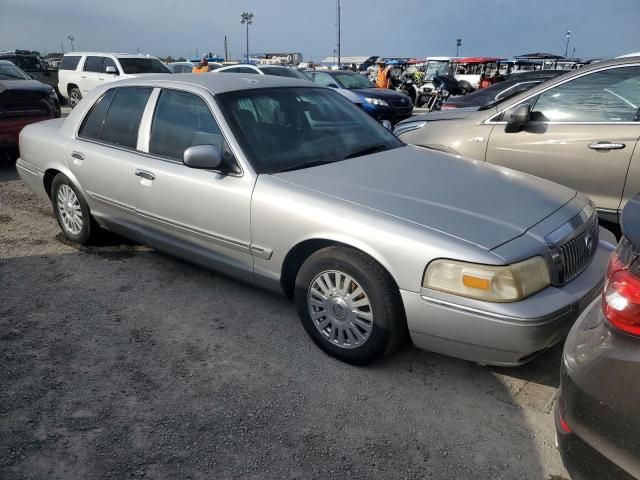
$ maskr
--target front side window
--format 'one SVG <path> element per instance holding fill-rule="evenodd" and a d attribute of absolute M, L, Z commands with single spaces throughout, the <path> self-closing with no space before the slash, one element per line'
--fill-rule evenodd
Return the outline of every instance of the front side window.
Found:
<path fill-rule="evenodd" d="M 262 67 L 261 69 L 266 75 L 279 76 L 298 79 L 307 80 L 308 82 L 308 78 L 303 74 L 296 70 L 291 68 L 281 67 Z"/>
<path fill-rule="evenodd" d="M 117 72 L 117 68 L 115 63 L 114 60 L 108 57 L 104 57 L 104 59 L 102 69 L 103 72 L 106 72 L 106 67 L 111 67 L 115 68 L 116 73 Z"/>
<path fill-rule="evenodd" d="M 367 154 L 399 147 L 404 144 L 372 118 L 336 92 L 328 89 L 312 87 L 289 87 L 237 91 L 215 95 L 226 119 L 245 154 L 258 173 L 273 173 L 307 167 L 316 164 L 336 162 Z"/>
<path fill-rule="evenodd" d="M 59 70 L 76 70 L 76 69 L 81 58 L 81 56 L 67 56 L 65 55 L 62 60 L 59 67 Z"/>
<path fill-rule="evenodd" d="M 95 104 L 85 119 L 79 133 L 80 137 L 98 140 L 120 146 L 134 149 L 137 147 L 138 131 L 143 113 L 152 89 L 147 87 L 124 87 L 109 90 Z"/>
<path fill-rule="evenodd" d="M 87 72 L 91 72 L 100 73 L 103 71 L 103 61 L 104 57 L 94 56 L 88 56 L 85 61 L 83 71 Z"/>
<path fill-rule="evenodd" d="M 40 70 L 42 67 L 40 63 L 37 59 L 33 57 L 19 56 L 18 59 L 18 66 L 25 70 Z"/>
<path fill-rule="evenodd" d="M 546 91 L 539 95 L 532 112 L 532 119 L 539 121 L 574 122 L 630 122 L 639 120 L 640 102 L 640 66 L 631 66 L 605 70 L 586 75 L 570 81 Z"/>
<path fill-rule="evenodd" d="M 150 153 L 182 161 L 184 151 L 191 146 L 200 145 L 220 145 L 223 140 L 220 130 L 204 100 L 196 95 L 186 92 L 171 90 L 163 90 L 157 102 L 152 124 L 149 147 Z"/>
<path fill-rule="evenodd" d="M 336 81 L 329 75 L 325 73 L 313 72 L 315 73 L 310 73 L 311 78 L 313 82 L 325 87 L 338 88 Z"/>
<path fill-rule="evenodd" d="M 162 73 L 172 73 L 160 60 L 153 58 L 146 58 L 118 58 L 123 71 L 126 74 Z"/>

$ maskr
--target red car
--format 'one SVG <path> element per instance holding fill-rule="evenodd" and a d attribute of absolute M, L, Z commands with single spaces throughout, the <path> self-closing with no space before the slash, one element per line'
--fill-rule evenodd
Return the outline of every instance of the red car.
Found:
<path fill-rule="evenodd" d="M 60 117 L 61 111 L 57 96 L 53 88 L 38 81 L 34 80 L 19 68 L 9 61 L 0 60 L 0 149 L 17 149 L 19 134 L 23 127 L 29 124 L 44 120 Z"/>

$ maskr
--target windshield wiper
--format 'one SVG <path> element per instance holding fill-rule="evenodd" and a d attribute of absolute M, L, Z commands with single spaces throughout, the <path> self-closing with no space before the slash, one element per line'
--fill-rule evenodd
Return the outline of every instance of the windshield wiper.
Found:
<path fill-rule="evenodd" d="M 312 160 L 304 163 L 285 168 L 285 169 L 279 170 L 275 173 L 280 173 L 297 170 L 327 164 L 335 162 L 337 160 Z"/>
<path fill-rule="evenodd" d="M 377 145 L 369 146 L 353 152 L 342 158 L 345 159 L 349 159 L 365 155 L 370 154 L 376 153 L 388 149 L 387 145 L 383 144 L 379 144 Z"/>

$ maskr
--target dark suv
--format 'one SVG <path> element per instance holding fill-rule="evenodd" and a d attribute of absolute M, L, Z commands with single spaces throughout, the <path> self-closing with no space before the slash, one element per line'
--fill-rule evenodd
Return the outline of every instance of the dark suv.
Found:
<path fill-rule="evenodd" d="M 59 94 L 57 90 L 58 78 L 58 71 L 54 69 L 46 69 L 43 63 L 36 54 L 26 50 L 11 50 L 13 51 L 0 52 L 0 60 L 6 60 L 12 63 L 28 74 L 32 78 L 50 86 Z M 61 100 L 60 95 L 57 99 Z"/>

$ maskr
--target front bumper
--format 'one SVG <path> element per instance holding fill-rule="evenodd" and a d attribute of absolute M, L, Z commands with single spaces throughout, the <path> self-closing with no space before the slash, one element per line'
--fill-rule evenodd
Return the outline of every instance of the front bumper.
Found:
<path fill-rule="evenodd" d="M 420 292 L 401 290 L 410 334 L 413 342 L 417 347 L 447 355 L 489 365 L 508 366 L 521 365 L 565 338 L 572 325 L 581 313 L 601 291 L 608 258 L 614 246 L 602 239 L 590 265 L 580 276 L 561 288 L 550 287 L 522 301 L 512 303 L 468 302 L 463 305 L 458 297 L 424 289 Z M 601 238 L 611 238 L 608 232 L 601 230 Z"/>

